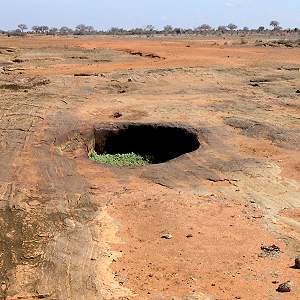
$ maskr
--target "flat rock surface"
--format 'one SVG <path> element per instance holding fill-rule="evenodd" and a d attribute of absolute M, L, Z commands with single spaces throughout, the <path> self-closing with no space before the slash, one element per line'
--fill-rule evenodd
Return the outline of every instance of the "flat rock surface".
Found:
<path fill-rule="evenodd" d="M 300 48 L 261 48 L 233 43 L 225 45 L 223 40 L 209 41 L 178 39 L 133 39 L 102 37 L 30 37 L 25 38 L 0 37 L 0 150 L 0 298 L 7 299 L 158 299 L 209 299 L 229 300 L 236 299 L 263 300 L 280 299 L 295 300 L 300 294 L 300 272 L 292 267 L 300 251 L 300 132 L 300 95 L 296 92 L 300 87 Z M 183 124 L 196 130 L 201 148 L 165 163 L 134 168 L 117 168 L 91 162 L 87 157 L 95 129 L 99 124 L 116 122 L 161 123 Z M 276 290 L 279 284 L 290 280 L 294 285 L 289 293 L 280 294 Z M 262 247 L 273 245 L 280 248 L 275 255 L 261 255 Z M 73 76 L 85 73 L 93 76 Z M 167 234 L 172 238 L 161 238 Z"/>

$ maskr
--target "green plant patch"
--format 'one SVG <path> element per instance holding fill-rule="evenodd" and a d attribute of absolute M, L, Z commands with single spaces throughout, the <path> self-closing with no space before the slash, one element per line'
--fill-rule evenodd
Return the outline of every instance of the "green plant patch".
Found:
<path fill-rule="evenodd" d="M 151 161 L 150 157 L 146 157 L 146 158 L 140 155 L 134 153 L 118 154 L 100 154 L 102 155 L 97 154 L 93 149 L 89 154 L 89 158 L 94 161 L 105 164 L 117 166 L 142 166 L 147 165 L 151 163 Z"/>

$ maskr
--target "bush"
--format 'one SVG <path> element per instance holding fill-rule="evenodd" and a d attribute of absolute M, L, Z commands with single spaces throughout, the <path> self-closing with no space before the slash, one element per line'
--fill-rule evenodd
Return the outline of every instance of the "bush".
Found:
<path fill-rule="evenodd" d="M 100 155 L 95 152 L 95 150 L 92 150 L 89 154 L 89 158 L 94 161 L 105 164 L 117 166 L 141 166 L 146 165 L 151 163 L 150 158 L 146 158 L 134 153 L 118 154 L 102 154 Z"/>

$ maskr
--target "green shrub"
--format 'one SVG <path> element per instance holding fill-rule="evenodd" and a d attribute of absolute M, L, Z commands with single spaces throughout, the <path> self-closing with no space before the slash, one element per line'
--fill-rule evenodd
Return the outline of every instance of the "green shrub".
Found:
<path fill-rule="evenodd" d="M 146 165 L 151 163 L 150 157 L 144 157 L 140 155 L 134 153 L 118 154 L 100 154 L 102 155 L 97 154 L 93 149 L 89 154 L 89 158 L 94 161 L 105 164 L 117 166 L 141 166 Z"/>

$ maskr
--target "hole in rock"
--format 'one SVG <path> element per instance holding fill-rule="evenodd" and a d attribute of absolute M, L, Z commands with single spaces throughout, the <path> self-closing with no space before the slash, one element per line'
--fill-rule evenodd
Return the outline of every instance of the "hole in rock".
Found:
<path fill-rule="evenodd" d="M 150 124 L 127 123 L 123 124 L 106 125 L 96 128 L 94 134 L 95 142 L 94 149 L 98 155 L 105 154 L 121 154 L 134 153 L 148 159 L 150 163 L 155 164 L 162 163 L 198 149 L 200 145 L 197 134 L 193 129 L 185 126 L 179 126 L 167 124 Z"/>

